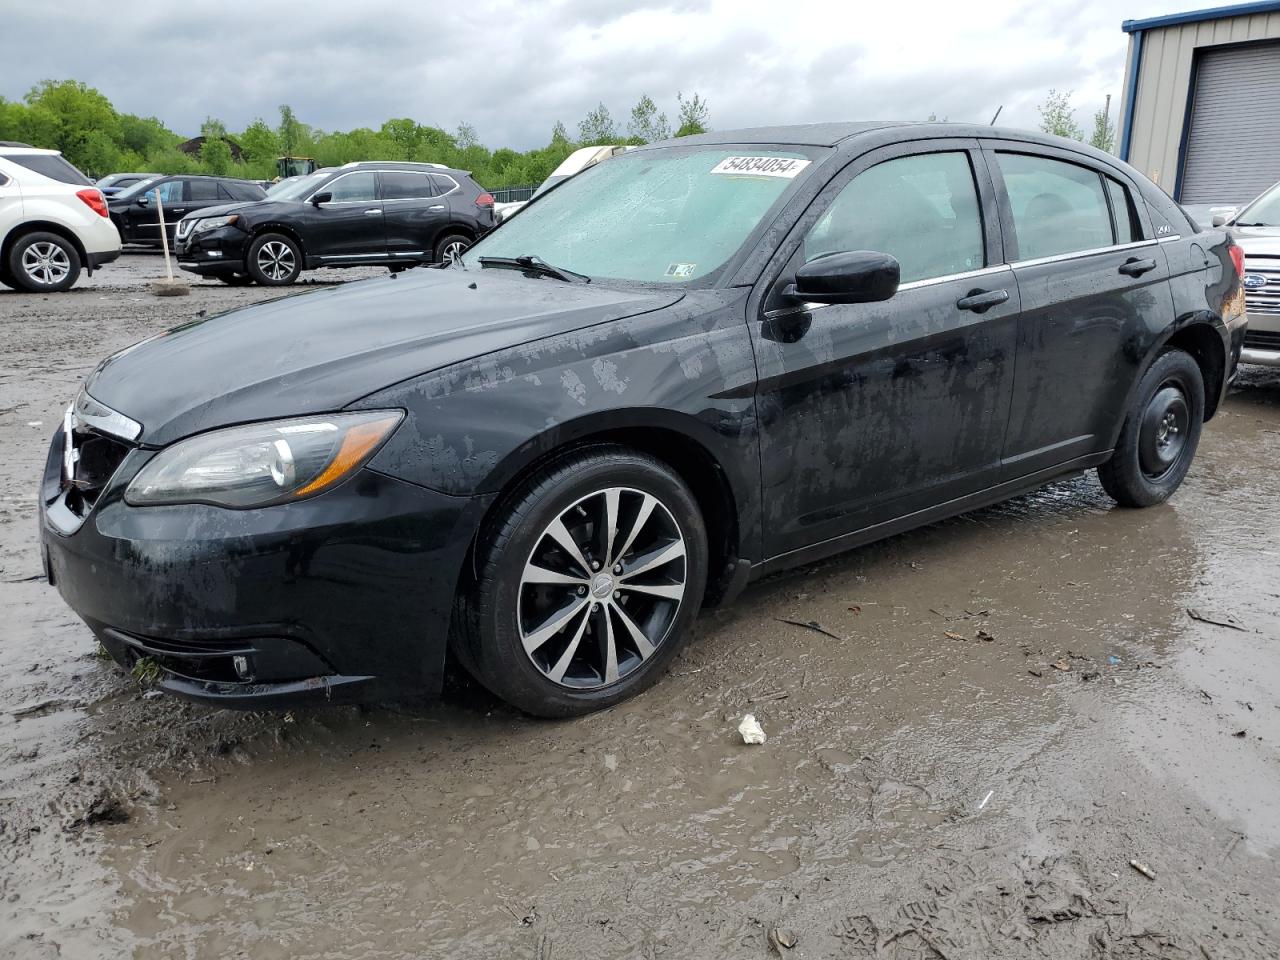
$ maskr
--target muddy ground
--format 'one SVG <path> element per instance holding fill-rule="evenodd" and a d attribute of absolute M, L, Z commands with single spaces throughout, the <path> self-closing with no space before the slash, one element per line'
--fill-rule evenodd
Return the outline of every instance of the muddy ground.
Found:
<path fill-rule="evenodd" d="M 1114 509 L 1091 475 L 756 585 L 730 610 L 702 615 L 698 636 L 660 684 L 633 702 L 584 720 L 556 723 L 525 719 L 456 676 L 441 703 L 252 714 L 223 713 L 145 694 L 96 652 L 92 636 L 39 577 L 33 492 L 50 433 L 81 378 L 108 352 L 192 316 L 278 295 L 202 282 L 188 299 L 152 300 L 140 283 L 160 270 L 157 258 L 131 255 L 69 293 L 48 298 L 0 294 L 0 659 L 0 957 L 358 958 L 877 957 L 904 960 L 1016 957 L 1253 958 L 1280 955 L 1280 549 L 1274 517 L 1280 492 L 1280 374 L 1248 369 L 1206 434 L 1189 480 L 1170 504 L 1142 512 Z M 770 735 L 764 746 L 743 746 L 734 728 L 752 710 Z M 816 621 L 834 637 L 779 621 Z"/>

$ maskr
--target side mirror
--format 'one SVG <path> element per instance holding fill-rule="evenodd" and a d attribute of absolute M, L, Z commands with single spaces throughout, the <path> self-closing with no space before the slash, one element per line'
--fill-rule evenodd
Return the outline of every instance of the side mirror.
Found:
<path fill-rule="evenodd" d="M 1211 224 L 1215 229 L 1226 225 L 1228 218 L 1222 214 L 1217 214 L 1213 216 Z"/>
<path fill-rule="evenodd" d="M 144 195 L 137 198 L 136 203 L 140 206 L 148 206 L 150 202 L 150 199 L 148 195 Z"/>
<path fill-rule="evenodd" d="M 897 259 L 887 254 L 870 251 L 854 251 L 826 254 L 805 264 L 797 271 L 794 282 L 786 287 L 783 295 L 795 301 L 826 304 L 844 304 L 882 302 L 894 296 L 899 286 L 901 269 Z"/>
<path fill-rule="evenodd" d="M 323 192 L 315 195 L 311 198 L 311 203 L 318 208 L 321 204 L 329 202 L 332 200 L 332 192 Z"/>

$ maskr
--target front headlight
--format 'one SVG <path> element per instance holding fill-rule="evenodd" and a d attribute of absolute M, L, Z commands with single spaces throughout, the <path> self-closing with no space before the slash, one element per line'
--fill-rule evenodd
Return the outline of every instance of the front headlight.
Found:
<path fill-rule="evenodd" d="M 231 215 L 221 217 L 205 218 L 197 220 L 192 230 L 192 234 L 201 234 L 221 227 L 235 224 L 239 219 L 239 215 Z"/>
<path fill-rule="evenodd" d="M 216 430 L 184 440 L 164 449 L 135 476 L 125 492 L 125 500 L 132 505 L 204 503 L 233 508 L 259 507 L 309 497 L 332 487 L 363 465 L 402 420 L 403 412 L 394 410 L 329 415 L 268 422 Z"/>

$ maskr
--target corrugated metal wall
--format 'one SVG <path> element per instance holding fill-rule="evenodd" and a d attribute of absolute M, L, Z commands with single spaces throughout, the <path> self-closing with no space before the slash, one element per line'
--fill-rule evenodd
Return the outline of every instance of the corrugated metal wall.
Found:
<path fill-rule="evenodd" d="M 1193 59 L 1197 48 L 1268 39 L 1280 39 L 1280 11 L 1189 23 L 1144 31 L 1128 161 L 1169 192 L 1173 192 L 1177 181 L 1179 152 L 1189 99 Z M 1133 37 L 1131 35 L 1129 64 L 1126 69 L 1126 89 L 1132 64 Z"/>

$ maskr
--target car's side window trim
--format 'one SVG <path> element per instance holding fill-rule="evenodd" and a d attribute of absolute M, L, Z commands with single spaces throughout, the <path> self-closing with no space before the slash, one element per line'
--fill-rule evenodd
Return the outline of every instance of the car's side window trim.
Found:
<path fill-rule="evenodd" d="M 303 202 L 310 202 L 313 197 L 324 192 L 331 192 L 332 185 L 343 178 L 359 174 L 373 174 L 375 178 L 375 194 L 381 194 L 381 182 L 378 174 L 386 172 L 399 172 L 422 176 L 432 176 L 429 172 L 394 170 L 390 171 L 370 170 L 355 170 L 342 173 L 318 187 Z M 373 202 L 382 203 L 390 203 L 401 202 L 410 200 L 419 201 L 427 199 L 436 200 L 446 197 L 461 189 L 456 180 L 447 174 L 436 174 L 452 183 L 453 187 L 445 193 L 430 197 L 418 198 L 399 198 L 387 200 L 376 196 L 373 200 L 329 201 L 328 205 L 365 204 Z"/>
<path fill-rule="evenodd" d="M 1056 262 L 1168 241 L 1181 238 L 1177 236 L 1155 239 L 1145 204 L 1140 202 L 1142 195 L 1133 182 L 1121 171 L 1092 162 L 1092 158 L 1066 150 L 1014 140 L 983 139 L 981 145 L 995 189 L 1004 241 L 1005 262 L 1011 265 L 1023 266 L 1034 263 Z M 1018 259 L 1018 237 L 1012 218 L 1012 210 L 998 157 L 1000 153 L 1018 154 L 1069 163 L 1090 170 L 1102 178 L 1103 193 L 1111 210 L 1110 191 L 1106 189 L 1106 178 L 1112 178 L 1127 191 L 1134 208 L 1144 240 L 1055 255 L 1048 258 Z M 1118 225 L 1112 213 L 1112 237 L 1116 238 Z"/>
<path fill-rule="evenodd" d="M 396 173 L 403 173 L 427 178 L 431 182 L 433 177 L 445 180 L 452 184 L 451 188 L 441 193 L 426 197 L 415 197 L 385 198 L 380 201 L 386 203 L 393 203 L 410 201 L 439 200 L 449 196 L 461 189 L 457 181 L 449 175 L 433 172 L 395 170 L 380 170 L 377 174 Z M 379 176 L 379 192 L 381 192 L 381 176 Z"/>

